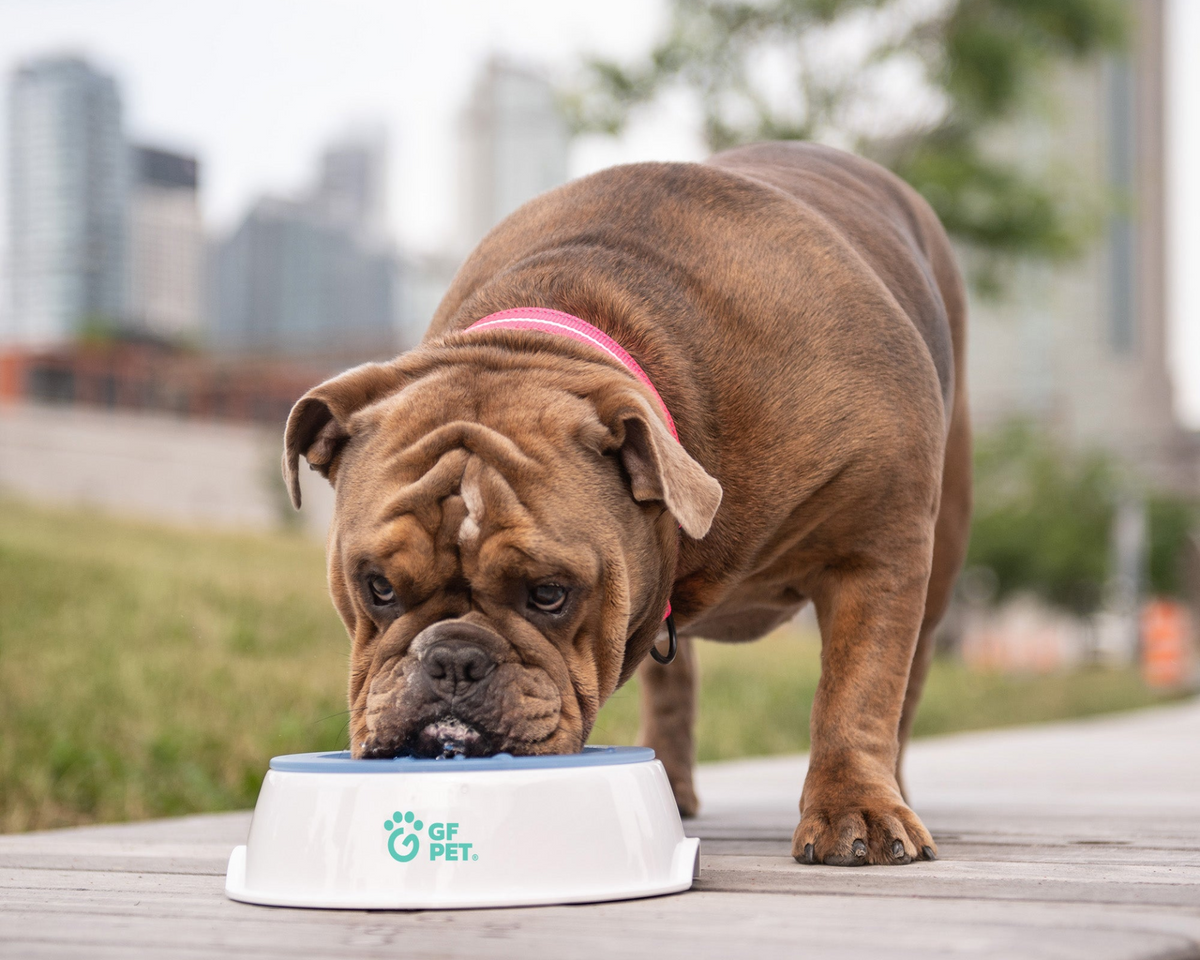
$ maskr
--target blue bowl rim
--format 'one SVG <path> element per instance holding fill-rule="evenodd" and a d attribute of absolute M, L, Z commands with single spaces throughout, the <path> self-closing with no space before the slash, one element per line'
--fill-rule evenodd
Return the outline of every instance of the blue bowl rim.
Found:
<path fill-rule="evenodd" d="M 584 746 L 582 752 L 576 754 L 517 756 L 502 753 L 491 757 L 440 759 L 430 759 L 405 756 L 388 759 L 352 759 L 349 751 L 307 753 L 277 756 L 270 760 L 270 769 L 281 772 L 334 774 L 341 773 L 365 773 L 388 774 L 484 771 L 488 770 L 547 769 L 602 766 L 648 762 L 656 758 L 653 749 L 644 746 Z"/>

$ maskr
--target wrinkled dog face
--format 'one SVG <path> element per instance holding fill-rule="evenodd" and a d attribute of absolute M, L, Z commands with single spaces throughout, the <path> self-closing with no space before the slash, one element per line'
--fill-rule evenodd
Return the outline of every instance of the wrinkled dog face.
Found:
<path fill-rule="evenodd" d="M 601 704 L 629 674 L 655 637 L 667 596 L 677 520 L 702 535 L 719 503 L 720 488 L 671 438 L 647 404 L 616 371 L 598 399 L 565 391 L 551 374 L 465 371 L 457 365 L 407 381 L 392 366 L 368 365 L 313 389 L 293 410 L 286 441 L 285 472 L 298 501 L 294 467 L 300 454 L 329 477 L 337 492 L 328 556 L 331 594 L 352 639 L 350 688 L 352 752 L 356 756 L 561 753 L 581 750 Z"/>

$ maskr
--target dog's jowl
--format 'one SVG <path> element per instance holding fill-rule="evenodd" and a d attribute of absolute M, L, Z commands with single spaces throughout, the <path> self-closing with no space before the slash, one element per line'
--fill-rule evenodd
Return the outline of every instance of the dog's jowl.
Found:
<path fill-rule="evenodd" d="M 584 745 L 601 704 L 641 667 L 644 738 L 665 764 L 682 813 L 693 813 L 694 638 L 741 642 L 761 636 L 812 601 L 822 631 L 822 674 L 812 711 L 812 752 L 792 848 L 798 861 L 847 865 L 900 863 L 936 856 L 933 839 L 903 798 L 899 764 L 932 654 L 932 637 L 963 555 L 970 507 L 969 434 L 964 376 L 964 295 L 946 236 L 930 209 L 912 190 L 877 165 L 813 144 L 763 144 L 722 153 L 704 164 L 636 164 L 589 176 L 535 199 L 496 227 L 460 269 L 421 346 L 389 363 L 363 365 L 314 388 L 297 403 L 287 424 L 283 472 L 299 506 L 298 458 L 324 474 L 337 490 L 328 553 L 330 592 L 352 638 L 350 684 L 352 750 L 356 756 L 574 752 Z M 678 656 L 667 666 L 649 657 L 669 612 L 679 634 Z"/>

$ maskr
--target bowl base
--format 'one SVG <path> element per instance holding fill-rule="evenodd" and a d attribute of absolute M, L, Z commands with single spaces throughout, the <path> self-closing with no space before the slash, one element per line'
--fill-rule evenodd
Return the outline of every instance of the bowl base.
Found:
<path fill-rule="evenodd" d="M 530 891 L 509 899 L 458 899 L 450 898 L 414 900 L 406 896 L 401 903 L 395 892 L 380 891 L 374 894 L 355 893 L 342 897 L 315 897 L 298 894 L 294 896 L 268 893 L 249 889 L 246 884 L 246 845 L 240 845 L 233 850 L 228 863 L 225 891 L 228 897 L 236 901 L 258 905 L 316 909 L 379 910 L 473 909 L 605 902 L 653 897 L 686 891 L 700 875 L 700 839 L 685 837 L 676 849 L 669 880 L 664 883 L 621 889 L 582 891 L 575 893 Z"/>

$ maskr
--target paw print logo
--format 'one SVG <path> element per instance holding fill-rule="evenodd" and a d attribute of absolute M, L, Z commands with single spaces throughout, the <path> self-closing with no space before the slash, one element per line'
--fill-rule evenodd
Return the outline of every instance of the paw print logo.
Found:
<path fill-rule="evenodd" d="M 399 862 L 408 862 L 415 858 L 419 850 L 420 844 L 420 839 L 416 834 L 425 826 L 411 811 L 403 813 L 398 811 L 393 813 L 392 819 L 385 821 L 384 829 L 390 832 L 387 845 L 391 857 Z M 402 837 L 401 846 L 405 848 L 404 852 L 398 852 L 396 843 Z M 409 826 L 410 832 L 405 832 L 405 825 Z"/>

